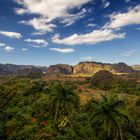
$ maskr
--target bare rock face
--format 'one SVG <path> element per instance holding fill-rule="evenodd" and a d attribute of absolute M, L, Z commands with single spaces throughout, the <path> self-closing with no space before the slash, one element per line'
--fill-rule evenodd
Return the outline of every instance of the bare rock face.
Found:
<path fill-rule="evenodd" d="M 124 63 L 112 64 L 108 63 L 94 62 L 80 62 L 80 63 L 74 66 L 71 66 L 66 64 L 62 64 L 52 65 L 48 68 L 47 67 L 27 65 L 22 65 L 4 64 L 0 64 L 0 75 L 14 75 L 23 76 L 34 75 L 33 77 L 37 76 L 35 75 L 40 75 L 41 73 L 52 76 L 61 75 L 77 74 L 82 75 L 80 74 L 87 75 L 85 74 L 91 75 L 95 74 L 97 72 L 102 70 L 106 70 L 112 73 L 136 73 L 140 72 L 139 70 L 138 72 L 138 68 L 140 68 L 140 67 L 136 66 L 138 67 L 135 66 L 133 70 L 133 68 L 129 66 Z"/>
<path fill-rule="evenodd" d="M 113 72 L 118 73 L 133 73 L 134 72 L 133 68 L 132 68 L 124 63 L 120 63 L 116 64 L 112 64 L 112 66 Z"/>
<path fill-rule="evenodd" d="M 112 70 L 111 65 L 112 64 L 106 64 L 95 62 L 82 62 L 80 63 L 74 67 L 73 72 L 73 74 L 93 74 L 101 70 L 106 70 L 111 71 Z"/>
<path fill-rule="evenodd" d="M 112 64 L 107 63 L 93 62 L 82 62 L 80 63 L 73 68 L 73 74 L 92 74 L 90 75 L 94 74 L 99 71 L 103 70 L 107 70 L 113 73 L 133 73 L 134 71 L 132 68 L 124 63 Z"/>
<path fill-rule="evenodd" d="M 58 74 L 62 75 L 60 74 L 65 75 L 72 74 L 73 70 L 73 67 L 69 65 L 63 64 L 58 64 L 56 65 L 52 65 L 48 68 L 47 73 L 47 75 L 60 75 Z"/>

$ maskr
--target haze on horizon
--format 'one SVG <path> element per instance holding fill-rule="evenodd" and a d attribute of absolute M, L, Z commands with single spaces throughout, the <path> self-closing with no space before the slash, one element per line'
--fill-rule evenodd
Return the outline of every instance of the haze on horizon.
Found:
<path fill-rule="evenodd" d="M 94 61 L 106 63 L 111 63 L 124 62 L 130 65 L 140 64 L 140 0 L 89 0 L 42 0 L 1 0 L 0 3 L 0 63 L 26 64 L 37 65 L 42 66 L 42 65 L 46 66 L 59 63 L 64 63 L 74 65 L 81 61 Z"/>

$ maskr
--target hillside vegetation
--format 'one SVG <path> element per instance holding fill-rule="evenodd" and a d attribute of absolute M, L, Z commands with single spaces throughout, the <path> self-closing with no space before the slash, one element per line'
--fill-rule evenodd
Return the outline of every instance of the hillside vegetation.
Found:
<path fill-rule="evenodd" d="M 0 79 L 0 139 L 3 140 L 69 140 L 73 139 L 78 140 L 140 140 L 140 85 L 138 81 L 137 76 L 133 75 L 116 76 L 107 71 L 100 71 L 90 78 L 84 78 L 80 79 L 72 77 L 68 79 L 67 78 L 62 80 L 53 78 L 52 80 L 45 78 L 44 80 L 40 79 L 33 78 L 23 78 L 8 76 L 7 77 L 3 76 Z"/>

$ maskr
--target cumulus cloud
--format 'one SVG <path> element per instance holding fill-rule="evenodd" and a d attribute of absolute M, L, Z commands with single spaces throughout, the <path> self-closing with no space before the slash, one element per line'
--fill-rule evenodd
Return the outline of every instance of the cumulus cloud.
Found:
<path fill-rule="evenodd" d="M 4 31 L 0 31 L 0 35 L 3 35 L 8 37 L 13 38 L 19 39 L 23 37 L 22 36 L 21 33 L 14 32 Z"/>
<path fill-rule="evenodd" d="M 3 49 L 7 52 L 11 52 L 15 49 L 13 47 L 7 46 Z"/>
<path fill-rule="evenodd" d="M 102 0 L 103 9 L 104 8 L 110 7 L 109 6 L 110 4 L 111 3 L 106 0 Z"/>
<path fill-rule="evenodd" d="M 129 8 L 127 12 L 125 13 L 114 13 L 109 16 L 110 18 L 110 22 L 105 25 L 104 28 L 109 28 L 113 29 L 123 27 L 129 25 L 136 24 L 140 24 L 140 5 L 138 5 L 133 8 Z"/>
<path fill-rule="evenodd" d="M 122 55 L 122 56 L 127 57 L 131 56 L 137 51 L 135 50 L 131 50 L 124 52 Z"/>
<path fill-rule="evenodd" d="M 80 58 L 80 60 L 83 60 L 88 61 L 92 60 L 92 57 L 91 56 L 88 56 Z"/>
<path fill-rule="evenodd" d="M 125 38 L 125 33 L 117 33 L 114 31 L 110 29 L 101 29 L 99 30 L 95 30 L 89 33 L 85 34 L 74 34 L 70 36 L 63 39 L 60 39 L 60 36 L 57 34 L 52 37 L 52 42 L 59 44 L 72 45 L 88 44 L 96 44 L 102 42 L 111 40 L 119 38 Z"/>
<path fill-rule="evenodd" d="M 45 47 L 49 44 L 48 43 L 46 40 L 42 39 L 29 39 L 31 38 L 23 40 L 29 43 L 32 43 L 40 45 L 44 47 Z"/>
<path fill-rule="evenodd" d="M 46 33 L 47 32 L 52 32 L 53 30 L 56 26 L 55 24 L 48 23 L 48 20 L 45 18 L 40 18 L 42 17 L 38 18 L 34 18 L 28 21 L 22 21 L 18 22 L 23 24 L 32 26 L 35 30 L 36 30 L 38 31 L 32 34 L 36 35 L 41 35 Z"/>
<path fill-rule="evenodd" d="M 49 48 L 49 50 L 58 52 L 63 53 L 71 53 L 75 51 L 74 49 L 70 48 Z"/>
<path fill-rule="evenodd" d="M 82 5 L 87 3 L 93 0 L 14 0 L 20 5 L 24 7 L 22 8 L 16 8 L 15 10 L 17 14 L 24 14 L 26 13 L 31 14 L 35 14 L 40 15 L 44 17 L 46 17 L 50 20 L 57 19 L 55 18 L 65 17 L 69 14 L 69 10 L 74 8 L 82 6 Z"/>
<path fill-rule="evenodd" d="M 41 24 L 43 27 L 43 31 L 45 27 L 46 31 L 51 30 L 54 28 L 54 25 L 50 24 L 49 23 L 55 19 L 60 19 L 60 22 L 64 24 L 66 25 L 64 26 L 68 26 L 72 24 L 79 19 L 85 16 L 85 13 L 88 12 L 84 9 L 83 9 L 79 12 L 72 14 L 71 11 L 72 10 L 75 8 L 80 9 L 81 6 L 93 0 L 16 0 L 14 1 L 23 7 L 21 8 L 15 8 L 15 12 L 18 14 L 22 15 L 23 14 L 33 14 L 40 15 L 41 18 L 44 18 L 43 21 L 42 21 L 42 19 L 33 19 L 29 21 L 25 21 L 22 23 L 25 23 L 27 25 L 31 25 L 36 29 L 41 28 L 42 31 L 42 27 L 41 27 L 37 25 L 36 27 L 36 24 Z M 45 22 L 44 20 L 45 19 Z"/>

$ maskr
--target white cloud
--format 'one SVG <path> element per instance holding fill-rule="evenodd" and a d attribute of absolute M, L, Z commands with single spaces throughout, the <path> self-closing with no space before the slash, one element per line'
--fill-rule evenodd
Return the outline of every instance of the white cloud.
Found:
<path fill-rule="evenodd" d="M 65 18 L 60 21 L 62 23 L 66 26 L 69 26 L 73 24 L 74 22 L 75 24 L 75 20 L 76 21 L 84 17 L 85 17 L 86 11 L 87 13 L 86 9 L 82 9 L 81 12 L 80 12 L 76 14 L 68 14 Z"/>
<path fill-rule="evenodd" d="M 110 2 L 109 2 L 106 0 L 102 0 L 103 9 L 104 8 L 106 8 L 110 6 Z"/>
<path fill-rule="evenodd" d="M 0 31 L 0 35 L 2 35 L 7 36 L 11 38 L 15 38 L 19 39 L 23 36 L 19 33 L 15 32 L 4 31 Z"/>
<path fill-rule="evenodd" d="M 13 47 L 9 46 L 8 45 L 4 43 L 0 43 L 0 47 L 5 47 L 3 49 L 7 52 L 11 52 L 15 49 Z"/>
<path fill-rule="evenodd" d="M 6 52 L 11 52 L 15 49 L 13 47 L 7 46 L 4 48 Z"/>
<path fill-rule="evenodd" d="M 47 32 L 52 32 L 53 30 L 56 26 L 55 24 L 48 23 L 48 20 L 45 18 L 40 18 L 42 17 L 38 18 L 34 18 L 28 21 L 22 21 L 18 22 L 23 24 L 32 26 L 34 29 L 38 31 L 39 32 L 32 33 L 35 35 L 41 35 L 46 33 Z"/>
<path fill-rule="evenodd" d="M 137 30 L 140 30 L 140 28 L 137 28 Z"/>
<path fill-rule="evenodd" d="M 110 18 L 110 22 L 105 25 L 104 28 L 109 28 L 113 29 L 123 27 L 129 25 L 136 24 L 140 24 L 140 5 L 137 5 L 137 6 L 133 8 L 129 8 L 129 10 L 125 13 L 114 13 L 109 16 Z"/>
<path fill-rule="evenodd" d="M 80 60 L 84 60 L 88 61 L 92 60 L 92 57 L 91 56 L 88 56 L 80 58 Z"/>
<path fill-rule="evenodd" d="M 23 8 L 15 8 L 15 10 L 17 14 L 22 15 L 29 12 L 27 11 L 29 10 L 27 10 Z"/>
<path fill-rule="evenodd" d="M 58 34 L 52 37 L 52 42 L 59 44 L 72 45 L 88 44 L 96 44 L 102 42 L 111 40 L 119 38 L 125 38 L 125 33 L 117 33 L 114 31 L 110 29 L 101 29 L 99 30 L 95 30 L 91 32 L 86 34 L 82 34 L 78 35 L 79 34 L 74 34 L 70 36 L 63 39 L 60 39 L 60 36 Z"/>
<path fill-rule="evenodd" d="M 6 44 L 4 43 L 0 43 L 0 47 L 6 46 Z"/>
<path fill-rule="evenodd" d="M 49 44 L 48 43 L 46 40 L 42 39 L 32 39 L 28 38 L 30 39 L 25 39 L 26 42 L 31 43 L 37 44 L 42 46 L 45 47 Z"/>
<path fill-rule="evenodd" d="M 38 27 L 41 31 L 42 29 L 42 27 L 37 26 L 36 27 L 36 23 L 38 23 L 45 27 L 43 27 L 43 29 L 46 28 L 47 28 L 46 31 L 50 30 L 51 29 L 55 27 L 49 27 L 55 25 L 51 25 L 47 24 L 49 23 L 55 19 L 60 19 L 60 22 L 64 24 L 66 25 L 64 26 L 68 26 L 72 24 L 79 19 L 85 16 L 85 13 L 88 12 L 84 9 L 83 8 L 80 12 L 72 14 L 71 11 L 72 10 L 75 8 L 80 9 L 82 5 L 83 5 L 89 2 L 94 1 L 95 0 L 16 0 L 14 1 L 23 7 L 21 8 L 15 8 L 15 12 L 18 14 L 22 15 L 23 14 L 34 14 L 39 15 L 45 19 L 47 21 L 40 21 L 36 19 L 28 21 L 24 21 L 24 23 L 28 25 L 32 25 L 35 29 L 38 29 Z"/>
<path fill-rule="evenodd" d="M 16 8 L 15 10 L 17 14 L 24 14 L 26 13 L 31 14 L 35 14 L 40 15 L 44 17 L 46 17 L 50 20 L 57 19 L 55 18 L 65 17 L 69 14 L 69 10 L 75 8 L 77 8 L 93 0 L 14 0 L 20 5 L 24 7 L 22 8 Z"/>
<path fill-rule="evenodd" d="M 135 50 L 131 50 L 124 52 L 122 55 L 122 56 L 127 57 L 131 56 L 137 51 Z"/>
<path fill-rule="evenodd" d="M 22 51 L 27 51 L 29 49 L 25 48 L 22 48 Z"/>
<path fill-rule="evenodd" d="M 90 23 L 85 26 L 90 27 L 94 27 L 98 25 L 91 23 Z"/>
<path fill-rule="evenodd" d="M 75 51 L 74 49 L 70 48 L 49 48 L 49 50 L 58 52 L 63 53 L 71 53 Z"/>

